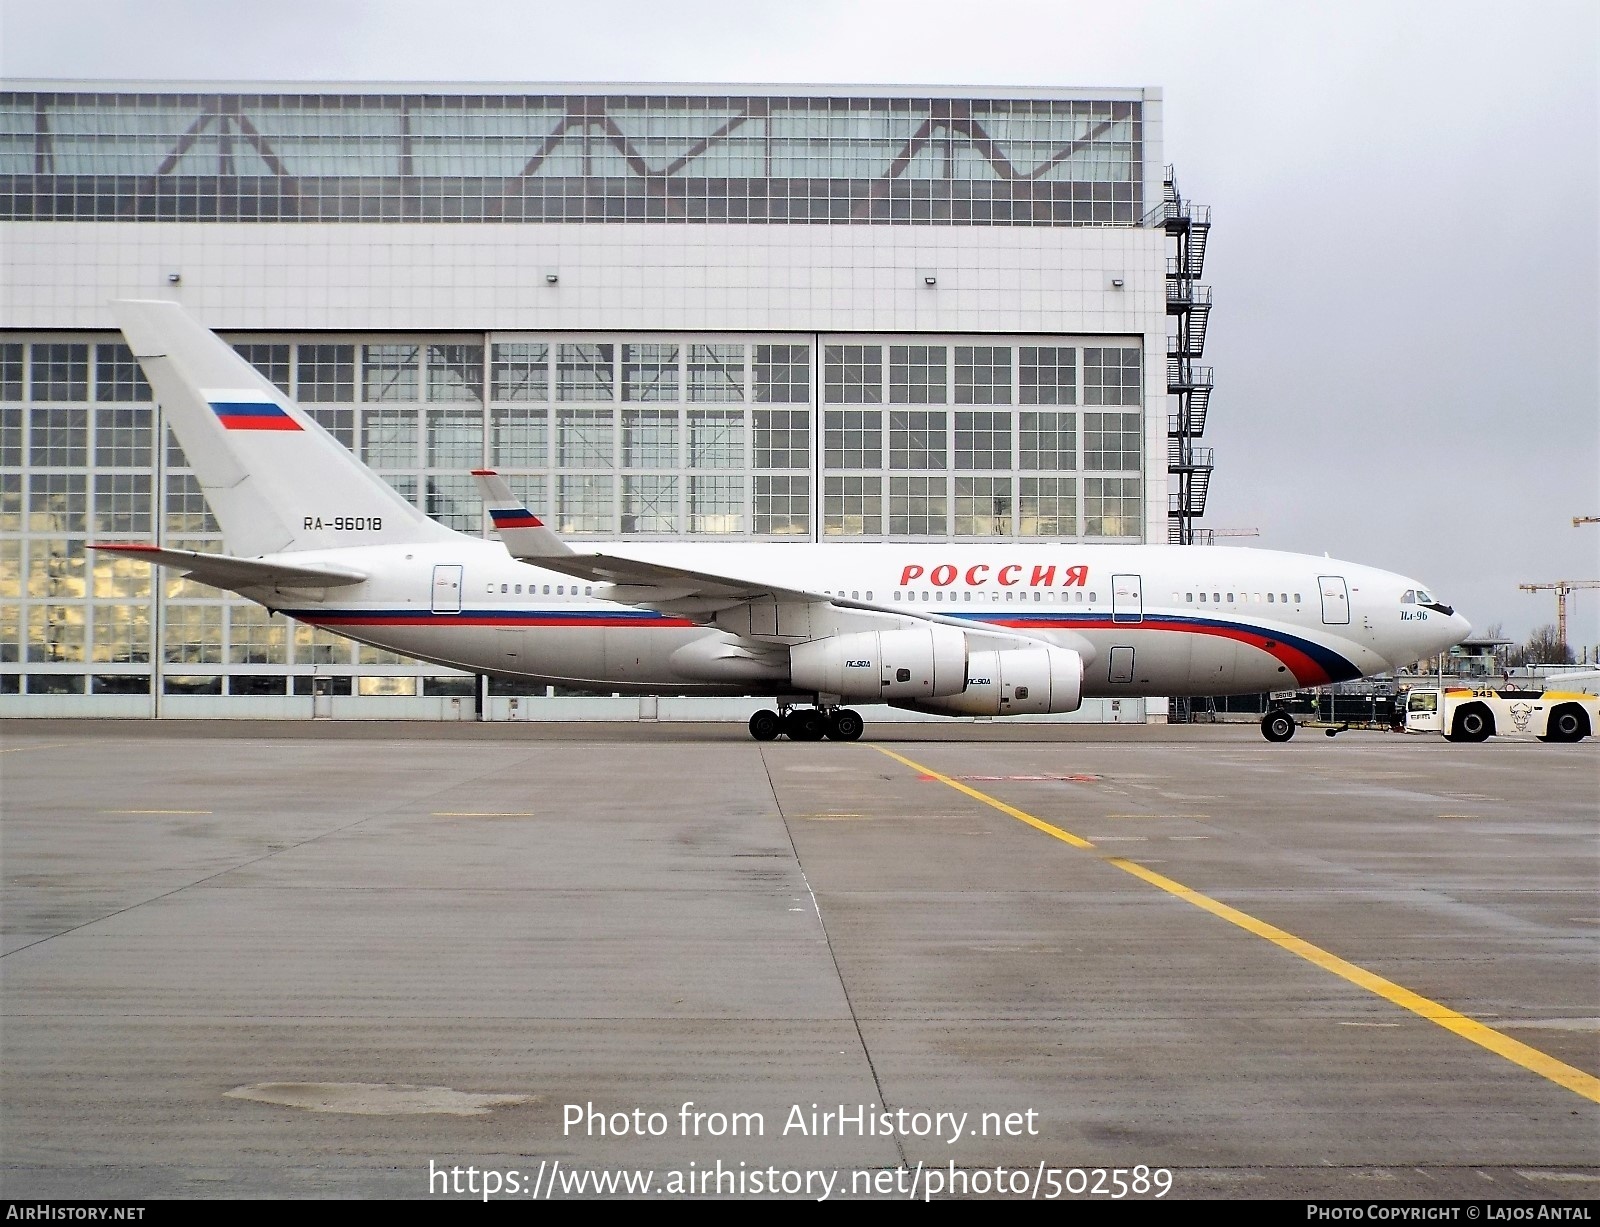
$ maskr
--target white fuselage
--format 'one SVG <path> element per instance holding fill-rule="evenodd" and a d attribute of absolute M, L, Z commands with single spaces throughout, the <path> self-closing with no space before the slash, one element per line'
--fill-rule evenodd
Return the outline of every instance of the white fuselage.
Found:
<path fill-rule="evenodd" d="M 1328 558 L 1249 549 L 1000 542 L 979 544 L 813 543 L 597 545 L 597 551 L 816 595 L 813 601 L 785 606 L 771 632 L 776 652 L 764 662 L 742 660 L 732 672 L 718 654 L 730 631 L 674 614 L 603 598 L 607 587 L 513 560 L 499 542 L 460 536 L 450 541 L 296 553 L 295 560 L 356 568 L 370 577 L 360 585 L 309 591 L 249 591 L 245 594 L 298 619 L 421 659 L 478 672 L 599 691 L 687 694 L 781 694 L 790 690 L 783 645 L 861 629 L 909 613 L 959 626 L 978 639 L 987 631 L 1077 650 L 1084 658 L 1086 696 L 1209 695 L 1286 690 L 1378 673 L 1441 651 L 1466 635 L 1467 623 L 1457 615 L 1402 603 L 1402 594 L 1420 585 L 1400 575 Z"/>

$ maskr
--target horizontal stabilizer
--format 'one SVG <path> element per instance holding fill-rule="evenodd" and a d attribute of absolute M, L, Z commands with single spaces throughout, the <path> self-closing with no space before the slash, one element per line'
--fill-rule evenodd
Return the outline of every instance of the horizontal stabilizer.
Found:
<path fill-rule="evenodd" d="M 306 563 L 291 564 L 263 559 L 250 559 L 184 550 L 165 549 L 150 544 L 92 544 L 88 547 L 101 552 L 116 554 L 182 570 L 185 575 L 212 586 L 232 591 L 260 587 L 289 588 L 341 587 L 363 582 L 368 576 L 355 571 Z"/>
<path fill-rule="evenodd" d="M 495 528 L 512 557 L 525 561 L 543 560 L 574 554 L 573 549 L 545 524 L 514 494 L 506 480 L 493 470 L 473 470 L 472 474 L 479 487 L 485 507 Z"/>

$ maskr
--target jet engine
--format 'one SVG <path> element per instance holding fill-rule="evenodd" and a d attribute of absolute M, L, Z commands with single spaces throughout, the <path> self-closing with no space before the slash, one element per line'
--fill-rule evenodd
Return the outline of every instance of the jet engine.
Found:
<path fill-rule="evenodd" d="M 1083 659 L 1076 651 L 1053 647 L 971 652 L 968 662 L 968 684 L 959 694 L 910 700 L 889 700 L 895 706 L 944 715 L 976 715 L 999 716 L 1072 712 L 1082 703 Z"/>
<path fill-rule="evenodd" d="M 929 624 L 900 630 L 843 634 L 798 644 L 790 648 L 790 680 L 795 689 L 831 694 L 856 702 L 890 702 L 958 695 L 967 684 L 967 646 L 965 636 L 958 628 Z"/>

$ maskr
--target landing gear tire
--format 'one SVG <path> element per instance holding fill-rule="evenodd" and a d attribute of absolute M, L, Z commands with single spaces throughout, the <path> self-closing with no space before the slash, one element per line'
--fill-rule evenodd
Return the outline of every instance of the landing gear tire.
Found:
<path fill-rule="evenodd" d="M 1448 736 L 1448 740 L 1474 743 L 1486 741 L 1494 732 L 1493 717 L 1487 707 L 1477 702 L 1464 706 L 1456 712 L 1453 728 Z"/>
<path fill-rule="evenodd" d="M 1265 739 L 1274 743 L 1288 742 L 1294 735 L 1296 724 L 1291 714 L 1278 708 L 1267 713 L 1261 721 L 1261 730 Z"/>
<path fill-rule="evenodd" d="M 854 741 L 859 739 L 864 731 L 864 719 L 852 709 L 838 709 L 827 718 L 827 737 L 837 741 Z"/>
<path fill-rule="evenodd" d="M 819 741 L 827 734 L 827 720 L 819 710 L 812 708 L 806 709 L 792 709 L 785 715 L 783 731 L 792 741 Z"/>
<path fill-rule="evenodd" d="M 764 709 L 753 714 L 748 723 L 749 733 L 756 741 L 771 741 L 776 739 L 782 731 L 781 721 L 778 713 L 769 709 Z"/>

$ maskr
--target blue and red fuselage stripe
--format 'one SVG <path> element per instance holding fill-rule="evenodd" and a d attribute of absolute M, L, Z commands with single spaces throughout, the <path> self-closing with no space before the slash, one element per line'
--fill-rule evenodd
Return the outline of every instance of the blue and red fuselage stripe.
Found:
<path fill-rule="evenodd" d="M 951 615 L 983 627 L 1027 633 L 1054 630 L 1081 632 L 1118 630 L 1189 634 L 1228 639 L 1266 652 L 1286 667 L 1299 686 L 1314 686 L 1361 677 L 1361 670 L 1339 653 L 1303 638 L 1215 619 L 1147 614 L 1139 623 L 1115 622 L 1103 615 L 1046 613 L 1036 615 L 1007 612 Z M 310 624 L 327 627 L 450 626 L 525 628 L 690 628 L 701 624 L 649 610 L 463 610 L 459 612 L 436 612 L 424 609 L 379 609 L 365 610 L 287 609 L 279 612 Z"/>

